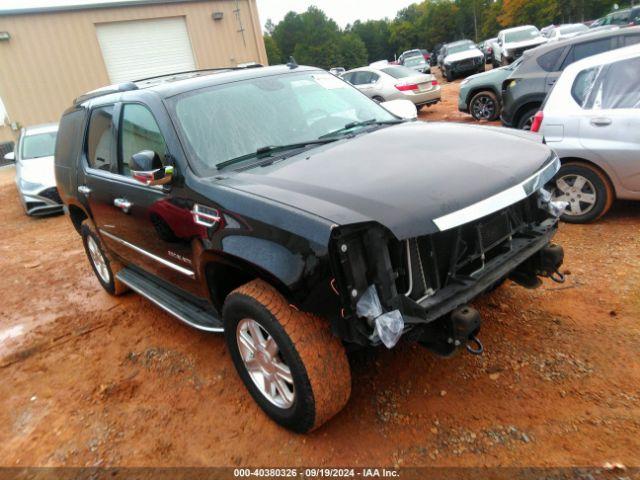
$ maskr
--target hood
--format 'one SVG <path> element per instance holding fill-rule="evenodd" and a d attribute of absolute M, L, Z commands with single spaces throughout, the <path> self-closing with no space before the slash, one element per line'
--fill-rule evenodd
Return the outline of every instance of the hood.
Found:
<path fill-rule="evenodd" d="M 20 160 L 17 165 L 17 177 L 25 181 L 47 187 L 48 186 L 55 186 L 56 184 L 54 169 L 54 156 L 24 160 Z"/>
<path fill-rule="evenodd" d="M 477 79 L 489 84 L 493 83 L 497 83 L 501 84 L 503 80 L 507 78 L 511 73 L 510 66 L 502 66 L 504 67 L 495 68 L 487 71 L 472 75 L 468 76 L 465 80 L 471 81 Z M 469 82 L 462 81 L 466 84 Z"/>
<path fill-rule="evenodd" d="M 503 49 L 510 50 L 514 50 L 522 48 L 532 47 L 547 43 L 548 40 L 542 37 L 536 37 L 531 39 L 517 42 L 505 42 Z"/>
<path fill-rule="evenodd" d="M 221 180 L 225 186 L 267 198 L 342 225 L 374 221 L 386 226 L 399 240 L 438 231 L 433 220 L 476 203 L 520 183 L 538 171 L 551 156 L 551 150 L 540 142 L 540 138 L 527 133 L 492 127 L 470 126 L 448 123 L 427 123 L 415 121 L 384 128 L 320 147 L 264 167 L 257 167 L 234 173 Z"/>
<path fill-rule="evenodd" d="M 444 60 L 445 63 L 450 62 L 456 62 L 469 59 L 474 58 L 484 57 L 484 54 L 478 49 L 476 48 L 468 50 L 451 54 L 445 57 Z"/>

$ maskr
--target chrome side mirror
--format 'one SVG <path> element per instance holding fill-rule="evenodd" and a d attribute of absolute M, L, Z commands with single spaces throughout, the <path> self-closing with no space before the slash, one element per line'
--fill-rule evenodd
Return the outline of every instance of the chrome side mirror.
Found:
<path fill-rule="evenodd" d="M 130 162 L 130 168 L 134 179 L 146 185 L 165 185 L 171 182 L 173 176 L 174 170 L 172 166 L 163 166 L 160 157 L 156 152 L 149 150 L 145 150 L 132 155 Z"/>

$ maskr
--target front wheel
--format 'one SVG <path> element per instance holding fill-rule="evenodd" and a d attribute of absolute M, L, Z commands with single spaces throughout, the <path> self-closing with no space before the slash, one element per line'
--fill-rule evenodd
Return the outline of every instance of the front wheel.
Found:
<path fill-rule="evenodd" d="M 493 92 L 488 91 L 484 91 L 478 93 L 471 98 L 469 110 L 474 119 L 478 120 L 493 121 L 497 119 L 500 113 L 499 103 L 497 97 Z"/>
<path fill-rule="evenodd" d="M 597 220 L 609 210 L 614 200 L 614 193 L 610 181 L 600 170 L 585 163 L 570 162 L 563 165 L 556 176 L 552 193 L 553 201 L 564 201 L 569 204 L 560 218 L 564 221 L 570 223 L 585 223 Z"/>
<path fill-rule="evenodd" d="M 444 72 L 445 77 L 448 82 L 452 82 L 454 80 L 454 76 L 453 76 L 452 72 L 451 72 L 447 69 L 445 69 Z"/>
<path fill-rule="evenodd" d="M 253 398 L 268 416 L 280 425 L 300 433 L 307 432 L 320 426 L 341 410 L 349 399 L 351 388 L 350 368 L 342 343 L 333 335 L 327 322 L 317 317 L 295 310 L 273 287 L 257 279 L 237 289 L 227 297 L 223 309 L 226 342 L 236 369 Z"/>

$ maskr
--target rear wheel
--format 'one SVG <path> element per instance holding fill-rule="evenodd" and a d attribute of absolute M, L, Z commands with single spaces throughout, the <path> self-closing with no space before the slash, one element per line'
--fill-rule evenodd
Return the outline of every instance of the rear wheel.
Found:
<path fill-rule="evenodd" d="M 385 101 L 383 97 L 379 96 L 376 96 L 372 97 L 373 100 L 379 103 L 381 103 Z"/>
<path fill-rule="evenodd" d="M 225 338 L 235 367 L 253 398 L 269 417 L 279 424 L 296 432 L 306 432 L 317 428 L 341 410 L 349 399 L 351 387 L 350 369 L 343 345 L 331 332 L 326 321 L 295 309 L 272 287 L 263 281 L 255 280 L 237 289 L 227 297 L 223 310 L 225 329 Z"/>
<path fill-rule="evenodd" d="M 471 100 L 469 109 L 474 119 L 479 120 L 493 121 L 497 119 L 499 115 L 499 104 L 496 95 L 492 92 L 488 91 L 484 91 L 476 94 Z"/>
<path fill-rule="evenodd" d="M 517 125 L 518 129 L 530 131 L 533 124 L 534 118 L 540 107 L 536 106 L 536 107 L 531 108 L 524 112 L 524 113 L 520 118 Z"/>
<path fill-rule="evenodd" d="M 129 289 L 117 279 L 116 275 L 123 267 L 120 262 L 110 259 L 100 239 L 95 232 L 89 220 L 87 219 L 81 223 L 81 234 L 85 251 L 94 272 L 102 287 L 109 293 L 113 295 L 120 295 Z"/>
<path fill-rule="evenodd" d="M 448 82 L 452 82 L 454 80 L 454 76 L 453 76 L 452 72 L 451 72 L 447 69 L 445 69 L 444 72 L 445 77 Z"/>
<path fill-rule="evenodd" d="M 585 223 L 597 220 L 609 210 L 614 200 L 614 193 L 610 182 L 603 173 L 596 168 L 584 163 L 568 162 L 561 167 L 554 181 L 553 200 L 570 203 L 560 219 L 569 223 Z"/>

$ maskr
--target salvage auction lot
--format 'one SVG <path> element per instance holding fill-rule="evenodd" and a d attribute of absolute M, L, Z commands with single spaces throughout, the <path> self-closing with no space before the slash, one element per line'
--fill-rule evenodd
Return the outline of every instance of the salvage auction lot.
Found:
<path fill-rule="evenodd" d="M 86 259 L 79 237 L 66 217 L 31 219 L 22 213 L 13 182 L 14 168 L 0 169 L 0 289 L 3 305 L 0 315 L 0 425 L 0 457 L 3 466 L 115 466 L 425 466 L 599 466 L 609 461 L 639 466 L 640 438 L 640 325 L 640 212 L 634 203 L 618 203 L 598 224 L 561 226 L 558 240 L 565 249 L 566 283 L 559 285 L 547 280 L 541 289 L 528 291 L 509 282 L 475 303 L 485 318 L 480 337 L 487 351 L 480 357 L 464 354 L 441 360 L 417 345 L 401 344 L 391 352 L 383 348 L 350 354 L 354 392 L 345 409 L 321 429 L 307 435 L 291 434 L 268 419 L 250 397 L 233 368 L 221 336 L 193 331 L 134 293 L 115 298 L 103 292 Z M 457 83 L 443 86 L 443 103 L 421 113 L 422 119 L 471 120 L 456 111 Z"/>

